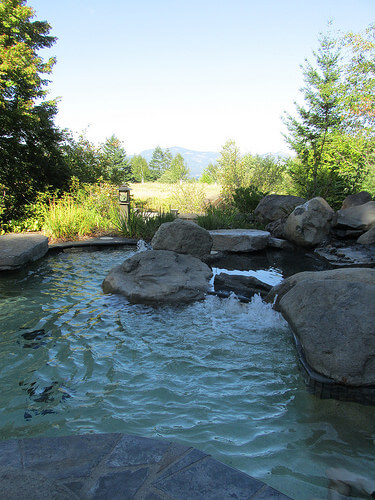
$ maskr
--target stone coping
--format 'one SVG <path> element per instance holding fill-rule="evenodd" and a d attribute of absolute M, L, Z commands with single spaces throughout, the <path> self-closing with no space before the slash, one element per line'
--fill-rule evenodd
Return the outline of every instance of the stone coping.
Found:
<path fill-rule="evenodd" d="M 131 499 L 140 500 L 160 500 L 187 499 L 191 500 L 268 499 L 289 500 L 287 496 L 244 473 L 227 466 L 195 448 L 162 439 L 147 438 L 119 433 L 111 434 L 94 434 L 60 437 L 42 437 L 27 439 L 0 441 L 0 489 L 2 498 L 50 500 L 96 499 L 109 500 Z"/>
<path fill-rule="evenodd" d="M 92 247 L 116 247 L 129 245 L 130 246 L 135 246 L 138 240 L 133 238 L 117 237 L 100 237 L 96 238 L 91 238 L 83 240 L 75 241 L 69 241 L 49 244 L 48 247 L 49 251 L 55 252 L 64 251 L 65 249 L 76 248 L 81 248 L 86 249 Z"/>

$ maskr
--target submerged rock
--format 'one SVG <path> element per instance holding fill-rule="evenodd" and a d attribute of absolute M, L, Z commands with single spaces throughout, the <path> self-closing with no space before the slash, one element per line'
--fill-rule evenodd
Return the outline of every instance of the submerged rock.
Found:
<path fill-rule="evenodd" d="M 162 224 L 152 239 L 152 246 L 154 250 L 168 250 L 184 254 L 189 254 L 199 258 L 209 254 L 212 247 L 212 239 L 208 231 L 192 222 L 185 221 L 177 218 L 175 221 Z"/>
<path fill-rule="evenodd" d="M 373 306 L 375 302 L 375 269 L 352 268 L 328 271 L 300 273 L 289 278 L 272 290 L 270 296 L 275 295 L 275 291 L 279 292 L 278 308 L 292 328 L 303 349 L 308 364 L 316 372 L 342 385 L 355 386 L 375 386 L 375 310 Z"/>
<path fill-rule="evenodd" d="M 179 254 L 175 252 L 164 250 L 153 250 L 135 254 L 121 265 L 113 268 L 103 282 L 102 286 L 105 293 L 116 293 L 124 295 L 130 302 L 157 305 L 169 304 L 174 305 L 191 302 L 203 299 L 209 288 L 209 281 L 212 276 L 210 268 L 197 258 L 190 255 Z"/>

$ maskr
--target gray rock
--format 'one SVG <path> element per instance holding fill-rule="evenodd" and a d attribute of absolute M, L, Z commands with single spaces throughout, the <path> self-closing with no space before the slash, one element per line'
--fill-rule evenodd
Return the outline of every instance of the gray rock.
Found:
<path fill-rule="evenodd" d="M 266 301 L 274 304 L 273 306 L 275 310 L 280 310 L 279 303 L 283 296 L 287 293 L 295 286 L 301 282 L 316 280 L 320 281 L 325 280 L 333 280 L 356 281 L 373 285 L 375 285 L 375 269 L 363 268 L 353 268 L 338 269 L 323 271 L 306 271 L 295 274 L 285 279 L 279 284 L 273 287 L 267 296 Z"/>
<path fill-rule="evenodd" d="M 42 235 L 27 233 L 11 233 L 0 236 L 0 271 L 5 270 L 12 270 L 20 268 L 27 263 L 38 259 L 44 256 L 48 250 L 48 238 Z"/>
<path fill-rule="evenodd" d="M 337 212 L 335 224 L 340 227 L 346 227 L 354 229 L 360 229 L 366 231 L 375 225 L 375 201 L 371 201 L 364 204 L 344 209 L 342 209 Z"/>
<path fill-rule="evenodd" d="M 286 238 L 296 244 L 305 247 L 310 247 L 315 246 L 323 242 L 329 234 L 334 214 L 334 212 L 327 202 L 322 197 L 317 197 L 310 200 L 302 205 L 295 208 L 286 221 L 284 233 Z"/>
<path fill-rule="evenodd" d="M 288 217 L 283 217 L 271 222 L 266 225 L 265 230 L 269 231 L 271 233 L 272 237 L 279 238 L 284 238 L 285 230 L 285 226 L 287 218 Z"/>
<path fill-rule="evenodd" d="M 317 248 L 314 251 L 319 257 L 324 259 L 329 262 L 330 265 L 337 267 L 371 267 L 375 266 L 375 247 L 371 245 L 361 245 L 356 243 L 350 246 L 338 248 L 330 246 Z"/>
<path fill-rule="evenodd" d="M 283 195 L 271 194 L 262 199 L 257 206 L 254 212 L 254 216 L 262 223 L 268 223 L 287 216 L 293 211 L 295 207 L 301 205 L 307 201 L 306 199 L 300 197 L 289 195 Z"/>
<path fill-rule="evenodd" d="M 175 221 L 162 224 L 152 239 L 152 246 L 154 250 L 168 250 L 184 254 L 189 254 L 199 258 L 204 256 L 210 253 L 212 246 L 212 239 L 208 231 L 194 223 L 185 221 L 177 218 Z"/>
<path fill-rule="evenodd" d="M 226 291 L 233 292 L 239 296 L 250 298 L 255 294 L 259 293 L 261 297 L 265 297 L 272 287 L 272 286 L 263 282 L 252 276 L 234 275 L 225 273 L 216 274 L 214 281 L 214 287 L 215 291 Z"/>
<path fill-rule="evenodd" d="M 290 325 L 302 345 L 307 361 L 314 371 L 339 383 L 351 386 L 375 385 L 375 310 L 373 306 L 375 302 L 375 285 L 357 280 L 333 279 L 320 280 L 316 277 L 299 282 L 280 299 L 280 310 Z"/>
<path fill-rule="evenodd" d="M 362 245 L 375 245 L 375 226 L 373 226 L 373 227 L 363 234 L 357 239 L 357 243 L 361 244 Z"/>
<path fill-rule="evenodd" d="M 265 231 L 250 229 L 234 229 L 226 230 L 214 230 L 209 232 L 213 240 L 213 250 L 233 252 L 252 252 L 264 249 L 268 244 L 270 233 Z"/>
<path fill-rule="evenodd" d="M 113 268 L 103 282 L 102 286 L 105 293 L 116 293 L 124 295 L 130 302 L 157 305 L 169 304 L 176 305 L 203 299 L 209 288 L 209 280 L 212 275 L 210 268 L 196 257 L 165 250 L 153 250 L 135 254 L 121 265 Z"/>
<path fill-rule="evenodd" d="M 363 191 L 358 193 L 349 195 L 344 200 L 341 208 L 344 209 L 349 208 L 354 206 L 358 206 L 366 203 L 372 200 L 371 194 L 367 191 Z"/>

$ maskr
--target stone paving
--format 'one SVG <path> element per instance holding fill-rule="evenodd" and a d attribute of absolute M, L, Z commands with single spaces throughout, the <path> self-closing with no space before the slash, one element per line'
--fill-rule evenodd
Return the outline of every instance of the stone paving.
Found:
<path fill-rule="evenodd" d="M 194 448 L 168 441 L 116 433 L 117 434 L 90 434 L 78 436 L 58 437 L 44 437 L 28 439 L 0 441 L 0 498 L 15 500 L 69 500 L 79 499 L 124 500 L 128 499 L 141 500 L 199 500 L 253 499 L 259 500 L 274 499 L 285 500 L 289 498 L 264 483 L 219 462 L 208 455 Z"/>

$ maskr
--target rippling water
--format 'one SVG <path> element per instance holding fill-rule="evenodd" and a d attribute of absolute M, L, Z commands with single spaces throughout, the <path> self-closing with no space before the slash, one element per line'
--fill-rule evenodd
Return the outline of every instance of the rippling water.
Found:
<path fill-rule="evenodd" d="M 256 296 L 250 304 L 209 296 L 205 301 L 180 308 L 159 308 L 128 304 L 122 296 L 103 295 L 100 284 L 110 269 L 132 254 L 121 249 L 87 253 L 65 253 L 49 257 L 17 273 L 3 273 L 0 277 L 0 373 L 1 379 L 0 408 L 0 438 L 61 435 L 94 432 L 122 432 L 170 439 L 191 445 L 209 453 L 219 460 L 253 475 L 296 499 L 327 498 L 326 467 L 342 467 L 366 476 L 374 476 L 375 408 L 329 400 L 321 401 L 307 392 L 297 366 L 297 360 L 289 329 L 283 318 Z M 275 271 L 271 270 L 260 279 L 275 280 Z"/>

